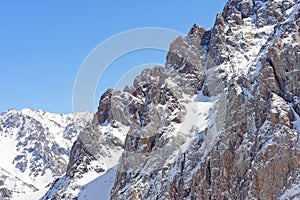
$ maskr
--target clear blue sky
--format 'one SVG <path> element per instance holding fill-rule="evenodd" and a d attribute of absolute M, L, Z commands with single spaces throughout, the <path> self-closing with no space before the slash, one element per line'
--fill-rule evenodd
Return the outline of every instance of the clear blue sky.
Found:
<path fill-rule="evenodd" d="M 0 70 L 0 110 L 29 108 L 38 109 L 54 112 L 67 113 L 72 111 L 72 98 L 73 86 L 77 71 L 84 59 L 94 47 L 114 34 L 130 29 L 142 27 L 160 27 L 173 29 L 186 34 L 194 23 L 208 28 L 212 28 L 217 12 L 221 12 L 227 0 L 219 0 L 203 1 L 199 0 L 183 1 L 174 0 L 170 1 L 153 0 L 149 1 L 134 0 L 126 1 L 117 0 L 113 1 L 32 1 L 2 1 L 0 9 Z M 121 74 L 119 69 L 123 67 L 137 66 L 146 63 L 163 63 L 167 52 L 150 51 L 137 52 L 124 56 L 116 61 L 100 82 L 95 99 L 99 99 L 99 95 L 108 87 L 113 87 Z"/>

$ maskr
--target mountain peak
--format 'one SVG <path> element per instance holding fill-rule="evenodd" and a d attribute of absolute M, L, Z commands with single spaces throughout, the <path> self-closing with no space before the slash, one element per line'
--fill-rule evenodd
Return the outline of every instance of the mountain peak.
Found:
<path fill-rule="evenodd" d="M 109 89 L 101 96 L 96 114 L 76 129 L 75 125 L 81 122 L 79 118 L 75 118 L 75 123 L 70 123 L 71 116 L 50 114 L 42 111 L 23 110 L 4 113 L 0 118 L 0 135 L 5 142 L 10 137 L 7 147 L 18 147 L 11 159 L 0 159 L 12 161 L 6 165 L 14 167 L 19 174 L 30 173 L 25 185 L 34 184 L 35 177 L 41 177 L 50 170 L 53 176 L 59 176 L 53 183 L 42 199 L 82 199 L 102 197 L 106 199 L 261 199 L 300 199 L 300 174 L 300 63 L 300 0 L 229 0 L 225 6 L 223 12 L 216 15 L 214 26 L 210 31 L 194 24 L 186 36 L 175 39 L 170 45 L 165 65 L 143 70 L 123 92 Z M 3 194 L 9 195 L 11 191 L 0 188 Z M 2 172 L 9 179 L 13 179 L 11 173 Z M 47 142 L 41 143 L 40 138 Z M 47 150 L 52 153 L 46 155 Z"/>

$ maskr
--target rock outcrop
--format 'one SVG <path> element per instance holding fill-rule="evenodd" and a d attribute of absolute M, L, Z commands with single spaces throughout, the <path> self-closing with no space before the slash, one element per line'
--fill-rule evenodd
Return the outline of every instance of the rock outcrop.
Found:
<path fill-rule="evenodd" d="M 120 157 L 110 199 L 272 199 L 300 199 L 300 115 L 300 49 L 300 19 L 300 0 L 229 0 L 222 13 L 217 15 L 214 27 L 210 30 L 194 25 L 186 37 L 180 37 L 170 44 L 165 67 L 156 66 L 152 69 L 145 69 L 134 81 L 133 86 L 128 86 L 122 92 L 109 89 L 102 95 L 91 128 L 85 132 L 92 133 L 92 142 L 89 137 L 76 142 L 73 147 L 66 177 L 75 184 L 77 180 L 74 175 L 89 173 L 93 161 L 99 161 L 101 149 L 101 130 L 109 126 L 108 134 L 116 127 L 124 127 L 118 132 L 126 134 L 123 145 L 116 144 L 112 147 L 120 147 Z M 56 192 L 69 190 L 65 189 Z"/>
<path fill-rule="evenodd" d="M 70 157 L 66 172 L 62 177 L 56 179 L 51 186 L 46 194 L 40 199 L 77 199 L 78 196 L 83 189 L 83 186 L 100 176 L 115 166 L 124 148 L 124 144 L 125 136 L 128 130 L 128 128 L 115 121 L 112 125 L 100 126 L 96 126 L 92 124 L 87 124 L 85 128 L 81 132 L 78 138 L 74 143 L 70 153 Z"/>
<path fill-rule="evenodd" d="M 184 121 L 189 119 L 188 106 L 182 102 L 192 99 L 192 94 L 198 93 L 210 96 L 213 105 L 209 115 L 208 123 L 204 131 L 193 133 L 194 124 L 190 123 L 188 138 L 180 134 L 180 128 L 176 129 L 176 123 L 161 124 L 155 127 L 155 131 L 142 128 L 135 132 L 135 136 L 128 134 L 125 144 L 125 151 L 121 158 L 113 190 L 110 199 L 273 199 L 288 196 L 295 199 L 300 197 L 300 192 L 288 193 L 298 187 L 299 179 L 300 156 L 299 141 L 299 124 L 294 123 L 299 117 L 299 103 L 295 101 L 300 95 L 299 86 L 300 82 L 299 49 L 299 1 L 236 1 L 232 0 L 227 3 L 222 14 L 218 14 L 214 28 L 209 31 L 193 26 L 189 34 L 184 38 L 180 37 L 171 44 L 166 66 L 168 70 L 165 80 L 173 81 L 177 93 L 181 93 L 175 105 L 186 110 L 182 115 L 182 120 L 175 121 L 180 126 L 184 126 Z M 140 136 L 145 132 L 150 134 L 147 138 Z M 126 160 L 130 160 L 131 164 L 127 165 Z M 153 104 L 151 108 L 160 106 Z M 161 129 L 168 130 L 160 133 Z"/>

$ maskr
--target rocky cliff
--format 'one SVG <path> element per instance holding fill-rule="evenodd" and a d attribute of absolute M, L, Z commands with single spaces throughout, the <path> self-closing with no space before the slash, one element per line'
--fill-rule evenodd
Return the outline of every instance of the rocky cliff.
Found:
<path fill-rule="evenodd" d="M 214 29 L 207 31 L 200 27 L 194 26 L 185 38 L 178 38 L 171 44 L 166 66 L 158 76 L 153 75 L 157 69 L 149 70 L 146 77 L 142 77 L 146 72 L 136 79 L 134 87 L 128 92 L 140 99 L 145 99 L 143 106 L 148 114 L 146 118 L 154 122 L 155 126 L 150 123 L 143 128 L 132 127 L 126 138 L 124 151 L 119 165 L 111 199 L 251 199 L 300 198 L 299 181 L 300 152 L 299 147 L 299 105 L 298 98 L 300 93 L 299 36 L 299 1 L 244 1 L 230 0 L 226 5 L 222 13 L 217 15 Z M 211 105 L 208 112 L 204 112 L 203 98 L 196 99 L 195 94 L 209 96 Z M 207 125 L 199 124 L 200 115 L 206 115 Z M 167 97 L 158 96 L 162 91 Z M 188 111 L 191 105 L 195 113 Z M 198 117 L 195 124 L 190 120 Z M 173 92 L 167 95 L 166 88 Z M 164 101 L 153 101 L 156 99 L 167 99 Z M 142 95 L 137 94 L 142 89 Z"/>
<path fill-rule="evenodd" d="M 90 133 L 95 140 L 86 139 L 84 143 L 80 137 L 73 147 L 65 179 L 72 180 L 66 184 L 56 183 L 44 198 L 64 199 L 71 193 L 67 186 L 77 182 L 73 175 L 87 176 L 91 168 L 96 171 L 91 162 L 107 158 L 101 156 L 102 136 L 107 128 L 108 135 L 114 133 L 114 127 L 119 127 L 117 135 L 125 134 L 124 140 L 112 145 L 113 148 L 120 147 L 118 153 L 121 157 L 118 164 L 113 186 L 110 195 L 110 199 L 277 199 L 300 199 L 300 105 L 299 101 L 300 91 L 300 0 L 229 0 L 222 13 L 217 15 L 214 27 L 209 31 L 194 24 L 186 37 L 179 37 L 171 44 L 165 67 L 156 66 L 152 69 L 145 69 L 134 81 L 133 86 L 126 87 L 123 91 L 107 90 L 102 96 L 92 124 L 85 132 Z M 59 196 L 65 192 L 66 196 Z"/>

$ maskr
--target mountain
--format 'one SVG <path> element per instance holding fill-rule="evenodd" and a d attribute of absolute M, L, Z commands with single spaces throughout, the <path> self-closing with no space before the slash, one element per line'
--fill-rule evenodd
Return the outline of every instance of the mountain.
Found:
<path fill-rule="evenodd" d="M 125 150 L 118 165 L 116 177 L 110 199 L 300 199 L 300 193 L 300 156 L 299 141 L 300 125 L 299 120 L 300 68 L 299 31 L 300 1 L 292 0 L 229 0 L 222 13 L 217 15 L 214 27 L 210 31 L 194 25 L 186 37 L 180 37 L 171 44 L 165 67 L 146 70 L 134 80 L 134 86 L 126 89 L 120 94 L 131 94 L 130 98 L 136 101 L 117 110 L 115 105 L 103 106 L 106 102 L 100 101 L 100 108 L 97 114 L 99 122 L 115 120 L 131 125 L 125 141 Z M 113 114 L 125 109 L 126 121 Z M 142 113 L 145 123 L 140 127 L 137 113 Z M 116 98 L 112 91 L 111 99 Z"/>
<path fill-rule="evenodd" d="M 40 199 L 113 199 L 240 199 L 300 199 L 300 193 L 300 25 L 300 0 L 229 0 L 221 13 L 217 14 L 214 26 L 210 31 L 195 24 L 186 36 L 175 39 L 171 44 L 166 60 L 166 65 L 143 70 L 135 79 L 132 86 L 128 86 L 122 91 L 109 89 L 101 96 L 97 112 L 89 122 L 81 125 L 77 132 L 68 138 L 74 142 L 70 151 L 72 142 L 62 145 L 63 131 L 68 135 L 73 132 L 58 130 L 44 135 L 41 127 L 47 127 L 48 121 L 43 125 L 34 126 L 37 134 L 30 134 L 25 141 L 19 138 L 23 120 L 19 120 L 18 114 L 12 114 L 12 119 L 17 118 L 14 126 L 19 130 L 12 136 L 13 140 L 5 141 L 0 146 L 12 153 L 11 157 L 6 157 L 10 164 L 7 168 L 19 170 L 18 174 L 7 171 L 4 164 L 1 172 L 7 183 L 16 182 L 17 188 L 7 186 L 0 190 L 1 195 L 18 195 L 19 191 L 33 191 L 39 188 L 39 184 L 34 184 L 35 176 L 45 178 L 48 166 L 53 181 Z M 24 160 L 34 160 L 35 155 L 44 155 L 56 164 L 37 165 L 44 160 L 39 157 L 32 163 L 25 165 Z M 33 154 L 26 145 L 37 140 L 38 154 Z M 49 147 L 57 137 L 57 154 Z M 10 126 L 11 121 L 1 117 L 2 127 Z M 0 129 L 7 137 L 15 131 L 10 130 L 6 132 Z M 24 149 L 24 154 L 17 150 L 19 146 Z M 48 135 L 54 135 L 51 140 L 47 140 Z M 26 179 L 21 178 L 22 173 L 26 173 Z M 59 154 L 61 147 L 67 150 Z M 12 141 L 22 143 L 10 145 Z M 56 169 L 60 164 L 65 167 Z M 41 116 L 34 120 L 39 121 Z"/>
<path fill-rule="evenodd" d="M 76 140 L 80 130 L 92 119 L 93 115 L 89 113 L 59 114 L 50 113 L 39 110 L 24 109 L 20 111 L 10 110 L 0 114 L 0 152 L 2 152 L 0 155 L 0 199 L 28 199 L 30 196 L 32 200 L 40 197 L 48 190 L 47 187 L 57 178 L 63 175 L 67 167 L 70 151 L 74 141 Z"/>
<path fill-rule="evenodd" d="M 299 113 L 300 76 L 299 55 L 299 1 L 248 1 L 229 0 L 222 13 L 217 15 L 214 27 L 210 31 L 194 25 L 185 38 L 180 37 L 171 44 L 165 67 L 146 70 L 135 79 L 133 87 L 126 88 L 122 94 L 130 94 L 131 99 L 138 99 L 130 105 L 123 103 L 124 107 L 116 110 L 121 103 L 112 101 L 101 101 L 97 115 L 99 122 L 115 120 L 131 126 L 125 141 L 125 150 L 121 157 L 110 199 L 276 199 L 298 199 L 300 194 L 299 187 Z M 146 123 L 139 127 L 139 117 L 137 113 L 142 113 Z M 115 114 L 125 109 L 126 120 Z M 119 93 L 110 92 L 110 99 L 117 98 Z"/>

